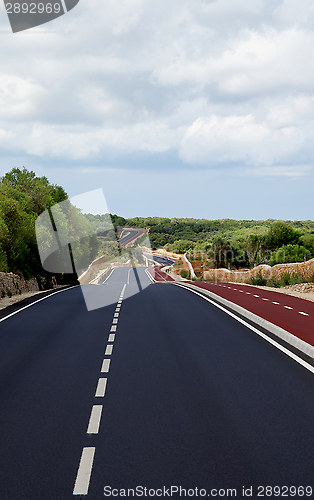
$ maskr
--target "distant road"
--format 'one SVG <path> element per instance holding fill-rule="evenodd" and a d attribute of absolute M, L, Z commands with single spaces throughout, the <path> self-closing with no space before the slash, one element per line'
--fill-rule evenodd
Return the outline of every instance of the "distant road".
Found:
<path fill-rule="evenodd" d="M 144 232 L 143 230 L 127 229 L 126 228 L 123 232 L 126 234 L 121 238 L 119 240 L 121 246 L 123 247 L 125 246 L 140 235 L 140 234 Z"/>
<path fill-rule="evenodd" d="M 164 266 L 168 266 L 172 265 L 175 261 L 175 259 L 171 259 L 167 257 L 163 256 L 157 256 L 153 254 L 145 252 L 143 252 L 143 255 L 150 259 L 155 261 L 155 262 L 160 264 Z"/>
<path fill-rule="evenodd" d="M 195 294 L 174 284 L 166 283 L 150 285 L 144 268 L 123 268 L 116 268 L 104 286 L 96 286 L 100 294 L 109 294 L 115 304 L 90 312 L 86 311 L 80 287 L 75 287 L 56 294 L 0 322 L 0 496 L 1 500 L 67 500 L 73 498 L 101 499 L 114 488 L 118 491 L 116 498 L 124 498 L 120 490 L 140 487 L 162 491 L 162 498 L 168 498 L 170 486 L 205 491 L 207 497 L 233 490 L 242 498 L 242 487 L 254 489 L 251 498 L 257 498 L 258 486 L 287 487 L 313 487 L 314 453 L 314 375 L 233 318 Z M 314 498 L 297 494 L 294 498 Z M 82 493 L 86 486 L 88 495 Z"/>

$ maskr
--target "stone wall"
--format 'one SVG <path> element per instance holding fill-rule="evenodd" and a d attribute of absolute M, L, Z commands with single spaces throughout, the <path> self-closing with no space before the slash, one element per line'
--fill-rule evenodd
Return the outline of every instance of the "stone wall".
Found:
<path fill-rule="evenodd" d="M 264 278 L 269 279 L 274 278 L 278 281 L 284 273 L 289 273 L 291 276 L 294 272 L 302 276 L 306 280 L 310 280 L 314 281 L 314 259 L 309 260 L 309 261 L 297 263 L 279 264 L 274 266 L 262 265 L 256 267 L 250 270 L 241 271 L 237 271 L 225 269 L 212 269 L 204 272 L 204 279 L 207 281 L 220 281 L 229 282 L 250 283 L 251 279 L 261 275 Z"/>
<path fill-rule="evenodd" d="M 34 292 L 47 289 L 53 288 L 58 285 L 54 276 L 47 278 L 45 277 L 33 278 L 29 280 L 25 280 L 22 276 L 17 274 L 0 272 L 0 299 L 7 296 L 9 297 L 27 292 Z"/>

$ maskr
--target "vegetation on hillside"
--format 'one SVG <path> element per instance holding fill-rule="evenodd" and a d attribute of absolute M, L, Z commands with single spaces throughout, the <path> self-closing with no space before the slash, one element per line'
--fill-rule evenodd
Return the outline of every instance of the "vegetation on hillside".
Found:
<path fill-rule="evenodd" d="M 21 274 L 27 279 L 41 275 L 51 276 L 51 274 L 44 271 L 42 267 L 39 255 L 35 231 L 35 221 L 42 212 L 56 204 L 67 200 L 67 194 L 61 186 L 50 184 L 46 177 L 37 177 L 35 173 L 26 169 L 14 168 L 0 179 L 0 271 L 17 273 Z M 77 278 L 73 275 L 65 275 L 61 273 L 57 278 L 60 283 L 74 282 Z M 47 245 L 52 236 L 47 230 Z M 70 230 L 69 225 L 64 224 L 64 230 Z M 77 254 L 81 256 L 87 249 L 83 249 Z M 78 210 L 72 207 L 72 211 Z"/>
<path fill-rule="evenodd" d="M 264 221 L 243 220 L 239 221 L 228 219 L 219 220 L 163 218 L 156 217 L 124 219 L 118 216 L 112 216 L 114 224 L 128 226 L 149 228 L 150 240 L 153 250 L 163 246 L 166 250 L 178 253 L 202 254 L 207 257 L 209 267 L 251 268 L 262 263 L 272 265 L 285 262 L 300 262 L 314 257 L 314 221 L 278 221 L 271 219 Z"/>
<path fill-rule="evenodd" d="M 93 225 L 98 238 L 90 236 L 75 243 L 75 250 L 83 269 L 87 262 L 100 255 L 104 255 L 109 259 L 114 259 L 119 253 L 116 240 L 115 229 L 120 226 L 149 228 L 150 242 L 153 249 L 161 248 L 178 253 L 188 252 L 196 258 L 205 259 L 208 267 L 250 268 L 263 263 L 272 265 L 284 262 L 300 262 L 314 257 L 314 221 L 278 221 L 272 220 L 260 221 L 246 220 L 238 221 L 229 219 L 217 220 L 149 217 L 145 218 L 138 217 L 127 219 L 117 215 L 94 215 L 88 214 L 84 216 L 87 224 Z M 37 247 L 35 231 L 35 221 L 42 212 L 56 204 L 67 200 L 67 194 L 61 186 L 50 184 L 46 177 L 36 177 L 35 173 L 24 169 L 14 168 L 0 179 L 0 271 L 22 273 L 26 278 L 46 274 L 42 268 Z M 79 210 L 71 207 L 72 217 L 63 225 L 68 234 L 75 233 L 74 229 L 80 225 Z"/>

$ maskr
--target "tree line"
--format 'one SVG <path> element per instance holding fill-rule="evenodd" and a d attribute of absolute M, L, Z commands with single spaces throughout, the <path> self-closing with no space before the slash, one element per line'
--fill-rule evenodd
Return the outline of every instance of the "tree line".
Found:
<path fill-rule="evenodd" d="M 0 179 L 0 271 L 17 273 L 27 279 L 39 276 L 51 277 L 51 273 L 44 271 L 42 267 L 37 244 L 35 229 L 35 221 L 40 214 L 54 205 L 68 199 L 67 193 L 61 186 L 50 183 L 46 177 L 37 177 L 35 173 L 26 169 L 14 168 Z M 61 273 L 55 277 L 59 283 L 69 283 L 76 282 L 76 275 Z"/>
<path fill-rule="evenodd" d="M 254 267 L 260 264 L 266 264 L 273 265 L 277 263 L 292 262 L 300 262 L 314 257 L 314 221 L 309 220 L 303 221 L 280 221 L 269 219 L 264 221 L 244 220 L 238 221 L 230 219 L 215 220 L 180 218 L 162 218 L 156 217 L 124 219 L 114 214 L 113 218 L 114 224 L 128 226 L 149 228 L 150 240 L 153 250 L 161 247 L 176 253 L 203 254 L 203 258 L 207 258 L 209 267 L 232 267 L 236 269 Z"/>
<path fill-rule="evenodd" d="M 245 220 L 239 221 L 230 219 L 214 220 L 184 218 L 140 217 L 127 219 L 115 214 L 89 215 L 85 215 L 87 224 L 92 224 L 97 235 L 83 239 L 75 244 L 75 250 L 82 267 L 103 253 L 110 259 L 118 256 L 115 231 L 119 226 L 149 228 L 150 242 L 153 249 L 162 247 L 177 253 L 189 253 L 207 259 L 208 267 L 248 268 L 263 263 L 272 265 L 283 262 L 300 262 L 314 257 L 314 221 L 278 221 L 271 219 L 264 221 Z M 35 173 L 26 169 L 14 168 L 0 179 L 0 271 L 20 273 L 26 278 L 42 275 L 51 275 L 43 270 L 38 251 L 35 230 L 35 221 L 40 214 L 54 205 L 69 199 L 63 187 L 50 183 L 46 177 L 37 177 Z M 71 222 L 64 221 L 64 230 L 75 235 L 74 227 L 82 227 L 82 219 L 72 206 Z M 109 227 L 109 231 L 102 231 L 102 227 Z M 72 279 L 64 276 L 63 279 Z"/>

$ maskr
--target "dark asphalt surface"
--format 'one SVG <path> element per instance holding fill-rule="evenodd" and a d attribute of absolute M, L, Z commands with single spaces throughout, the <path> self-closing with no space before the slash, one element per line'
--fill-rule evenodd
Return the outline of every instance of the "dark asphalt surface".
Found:
<path fill-rule="evenodd" d="M 167 266 L 172 265 L 175 261 L 175 259 L 170 259 L 166 257 L 157 256 L 147 253 L 143 253 L 144 256 L 148 257 L 153 260 L 157 263 L 163 265 L 163 266 Z"/>
<path fill-rule="evenodd" d="M 125 231 L 127 234 L 121 238 L 119 240 L 121 246 L 123 246 L 129 242 L 133 239 L 140 234 L 140 232 L 139 230 L 131 229 L 126 229 Z"/>
<path fill-rule="evenodd" d="M 44 300 L 0 323 L 0 500 L 59 500 L 83 497 L 72 494 L 83 448 L 94 447 L 95 453 L 87 498 L 96 499 L 104 498 L 104 487 L 122 489 L 142 487 L 156 489 L 174 486 L 190 489 L 206 489 L 206 495 L 214 489 L 237 488 L 237 497 L 242 497 L 242 487 L 254 486 L 252 498 L 257 498 L 257 486 L 313 486 L 314 480 L 314 375 L 235 320 L 201 298 L 173 284 L 154 284 L 136 293 L 147 278 L 143 267 L 137 269 L 138 277 L 126 267 L 114 271 L 106 286 L 99 286 L 100 293 L 108 293 L 116 302 L 124 286 L 125 293 L 118 319 L 112 355 L 104 355 L 114 316 L 115 304 L 87 313 L 80 288 L 69 289 Z M 103 405 L 98 434 L 86 434 L 93 405 Z M 95 397 L 98 379 L 104 375 L 108 379 L 105 397 Z M 103 359 L 111 359 L 109 373 L 100 373 Z"/>

